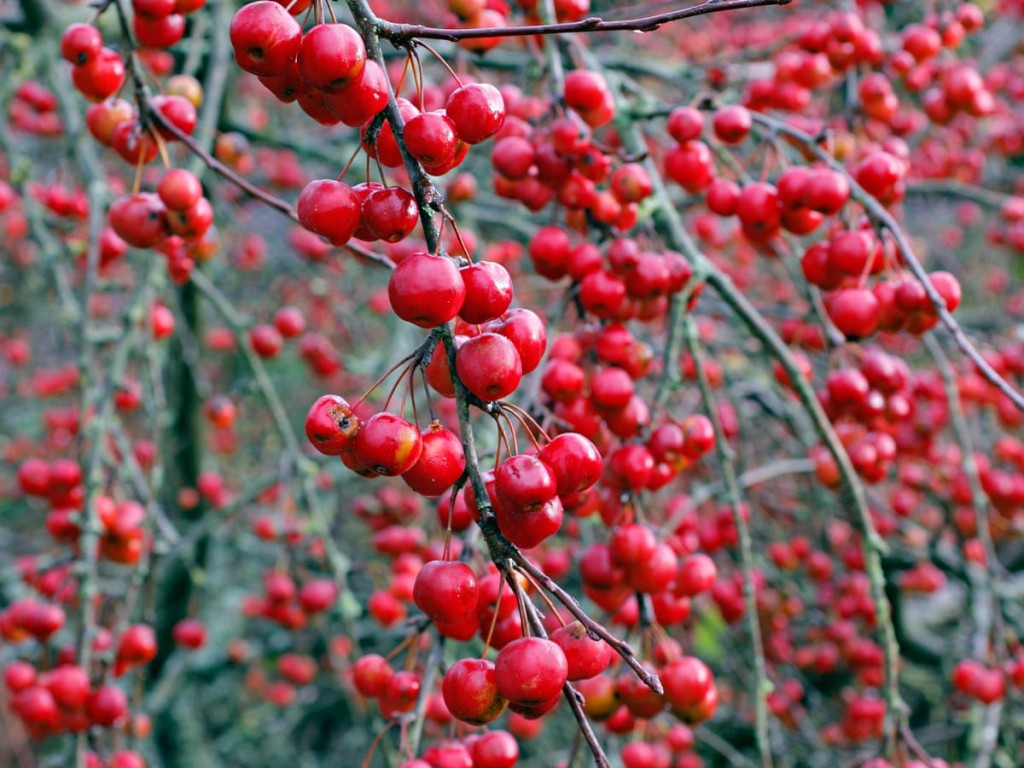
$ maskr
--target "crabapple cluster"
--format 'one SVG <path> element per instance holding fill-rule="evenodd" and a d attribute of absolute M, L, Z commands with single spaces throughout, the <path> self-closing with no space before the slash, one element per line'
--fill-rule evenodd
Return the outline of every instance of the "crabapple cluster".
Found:
<path fill-rule="evenodd" d="M 36 80 L 28 80 L 18 85 L 14 92 L 8 110 L 11 126 L 16 129 L 27 133 L 41 136 L 54 137 L 61 135 L 65 130 L 58 111 L 58 100 L 52 90 Z"/>
<path fill-rule="evenodd" d="M 518 201 L 531 211 L 538 212 L 553 202 L 564 208 L 567 222 L 575 228 L 584 227 L 588 214 L 601 225 L 626 233 L 637 223 L 639 203 L 652 193 L 652 183 L 644 165 L 621 158 L 621 153 L 596 140 L 592 131 L 608 124 L 614 116 L 614 100 L 605 79 L 599 73 L 583 70 L 574 70 L 566 75 L 564 98 L 568 111 L 544 124 L 531 121 L 538 111 L 533 100 L 506 89 L 510 117 L 497 136 L 490 156 L 495 172 L 494 190 L 499 196 Z"/>

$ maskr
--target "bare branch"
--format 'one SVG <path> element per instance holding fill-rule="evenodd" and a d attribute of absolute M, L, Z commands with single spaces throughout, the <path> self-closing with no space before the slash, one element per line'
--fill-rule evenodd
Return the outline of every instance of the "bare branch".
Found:
<path fill-rule="evenodd" d="M 667 23 L 718 12 L 769 6 L 787 5 L 792 0 L 708 0 L 702 4 L 659 14 L 620 20 L 607 20 L 595 16 L 573 22 L 502 27 L 448 29 L 409 24 L 399 24 L 377 21 L 377 30 L 381 36 L 400 43 L 416 38 L 438 39 L 452 41 L 486 38 L 524 37 L 524 36 L 623 31 L 648 32 L 655 30 Z"/>

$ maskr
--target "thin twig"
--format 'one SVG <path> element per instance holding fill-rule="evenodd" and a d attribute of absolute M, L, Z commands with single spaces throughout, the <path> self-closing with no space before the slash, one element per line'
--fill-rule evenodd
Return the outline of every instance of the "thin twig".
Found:
<path fill-rule="evenodd" d="M 572 22 L 517 26 L 452 29 L 437 28 L 420 25 L 391 23 L 378 21 L 376 29 L 381 36 L 396 42 L 417 38 L 423 38 L 453 41 L 484 38 L 566 34 L 581 32 L 607 32 L 622 31 L 651 32 L 668 23 L 713 13 L 769 6 L 787 5 L 791 0 L 708 0 L 699 5 L 658 14 L 622 20 L 606 20 L 595 16 Z"/>

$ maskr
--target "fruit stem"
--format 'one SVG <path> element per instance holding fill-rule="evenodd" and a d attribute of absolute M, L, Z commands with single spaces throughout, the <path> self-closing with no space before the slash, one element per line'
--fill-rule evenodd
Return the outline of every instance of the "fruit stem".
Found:
<path fill-rule="evenodd" d="M 582 696 L 567 680 L 562 687 L 563 694 L 569 705 L 578 723 L 579 727 L 593 754 L 596 765 L 602 768 L 612 768 L 611 764 L 595 734 L 582 707 Z M 503 564 L 503 570 L 507 571 L 509 583 L 516 595 L 517 601 L 521 607 L 525 608 L 528 623 L 524 623 L 524 631 L 529 629 L 538 637 L 546 639 L 547 633 L 535 606 L 529 601 L 525 597 L 515 575 L 513 561 L 506 560 Z"/>

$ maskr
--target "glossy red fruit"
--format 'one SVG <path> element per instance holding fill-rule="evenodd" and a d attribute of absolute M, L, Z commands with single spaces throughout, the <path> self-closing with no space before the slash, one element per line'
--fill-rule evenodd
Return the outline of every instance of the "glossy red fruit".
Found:
<path fill-rule="evenodd" d="M 871 335 L 877 329 L 881 316 L 881 309 L 879 301 L 871 289 L 865 288 L 839 290 L 826 301 L 828 314 L 840 332 L 852 339 L 864 338 Z"/>
<path fill-rule="evenodd" d="M 423 112 L 416 115 L 407 122 L 403 133 L 409 153 L 425 166 L 434 166 L 448 162 L 454 157 L 458 142 L 454 122 L 444 114 L 435 112 Z"/>
<path fill-rule="evenodd" d="M 137 42 L 143 47 L 159 49 L 171 47 L 184 37 L 186 23 L 184 15 L 172 14 L 162 18 L 152 19 L 137 14 L 133 19 L 133 29 Z"/>
<path fill-rule="evenodd" d="M 95 690 L 87 702 L 86 711 L 91 723 L 103 727 L 108 727 L 120 721 L 128 714 L 128 700 L 126 695 L 120 688 L 110 685 L 106 685 Z"/>
<path fill-rule="evenodd" d="M 67 27 L 61 37 L 60 46 L 62 58 L 75 65 L 84 65 L 98 55 L 103 45 L 103 37 L 97 28 L 89 24 L 75 23 Z"/>
<path fill-rule="evenodd" d="M 24 689 L 13 696 L 10 705 L 11 709 L 25 722 L 44 731 L 54 729 L 59 725 L 60 715 L 58 707 L 52 695 L 46 688 L 36 685 Z"/>
<path fill-rule="evenodd" d="M 516 738 L 506 730 L 493 730 L 483 734 L 470 745 L 474 768 L 514 768 L 519 758 L 520 752 Z"/>
<path fill-rule="evenodd" d="M 120 638 L 115 659 L 115 675 L 119 675 L 130 669 L 150 662 L 155 658 L 157 651 L 156 633 L 150 625 L 139 624 L 128 627 L 123 633 Z"/>
<path fill-rule="evenodd" d="M 591 678 L 605 671 L 611 662 L 613 652 L 610 646 L 603 640 L 590 637 L 585 626 L 580 621 L 574 621 L 552 632 L 549 639 L 559 645 L 566 657 L 568 668 L 568 680 L 573 681 Z"/>
<path fill-rule="evenodd" d="M 618 564 L 624 566 L 640 566 L 647 562 L 653 555 L 658 545 L 658 540 L 653 530 L 645 525 L 638 523 L 631 523 L 614 528 L 609 546 L 613 560 Z"/>
<path fill-rule="evenodd" d="M 356 30 L 344 24 L 330 23 L 316 25 L 302 37 L 297 59 L 301 73 L 313 87 L 325 91 L 339 90 L 357 79 L 365 66 L 366 54 L 364 43 Z"/>
<path fill-rule="evenodd" d="M 681 186 L 691 194 L 696 194 L 705 189 L 712 181 L 714 177 L 714 168 L 712 152 L 704 142 L 697 140 L 683 143 L 671 149 L 665 156 L 664 165 L 665 174 L 673 181 Z"/>
<path fill-rule="evenodd" d="M 153 97 L 152 102 L 153 106 L 165 120 L 185 135 L 190 135 L 194 132 L 198 117 L 195 105 L 183 96 L 161 94 Z M 166 127 L 158 126 L 159 134 L 169 141 L 174 141 L 178 137 Z"/>
<path fill-rule="evenodd" d="M 65 665 L 53 669 L 46 677 L 45 685 L 55 700 L 61 707 L 74 710 L 84 707 L 87 701 L 91 688 L 90 678 L 87 672 L 79 666 Z"/>
<path fill-rule="evenodd" d="M 756 241 L 762 241 L 770 238 L 779 231 L 781 224 L 781 206 L 776 188 L 772 185 L 764 182 L 754 182 L 743 187 L 737 202 L 737 213 L 743 226 L 743 232 Z"/>
<path fill-rule="evenodd" d="M 459 138 L 468 144 L 477 144 L 487 140 L 499 132 L 505 123 L 506 111 L 504 100 L 497 88 L 492 85 L 484 83 L 473 83 L 460 86 L 448 98 L 446 105 L 446 113 L 453 123 Z"/>
<path fill-rule="evenodd" d="M 362 225 L 366 227 L 375 239 L 393 243 L 403 240 L 413 231 L 418 221 L 419 209 L 413 195 L 402 187 L 393 186 L 372 190 L 361 202 Z"/>
<path fill-rule="evenodd" d="M 297 215 L 301 224 L 311 231 L 323 236 L 336 245 L 343 245 L 350 240 L 360 222 L 361 212 L 361 205 L 352 188 L 345 184 L 332 179 L 313 180 L 302 189 L 297 204 Z"/>
<path fill-rule="evenodd" d="M 319 613 L 329 610 L 334 603 L 338 595 L 338 587 L 333 579 L 325 578 L 319 578 L 304 583 L 299 591 L 299 601 L 305 613 Z"/>
<path fill-rule="evenodd" d="M 353 443 L 354 456 L 361 465 L 381 475 L 391 476 L 400 475 L 413 467 L 419 458 L 422 450 L 422 438 L 420 432 L 415 426 L 396 415 L 388 412 L 380 412 L 364 421 Z"/>
<path fill-rule="evenodd" d="M 600 453 L 592 441 L 578 433 L 568 432 L 557 436 L 538 452 L 538 458 L 552 470 L 556 480 L 558 496 L 567 496 L 581 492 L 593 487 L 600 478 L 603 471 L 604 463 Z"/>
<path fill-rule="evenodd" d="M 555 496 L 542 504 L 526 507 L 518 507 L 499 502 L 495 512 L 499 529 L 510 542 L 523 549 L 531 549 L 559 531 L 562 525 L 564 514 L 564 507 L 559 497 Z"/>
<path fill-rule="evenodd" d="M 468 339 L 459 348 L 456 354 L 456 372 L 463 383 L 472 394 L 485 401 L 499 400 L 514 392 L 522 379 L 523 368 L 519 353 L 512 341 L 500 334 L 487 332 Z"/>
<path fill-rule="evenodd" d="M 413 601 L 433 621 L 444 624 L 454 624 L 464 620 L 476 611 L 478 591 L 475 575 L 469 565 L 460 561 L 449 561 L 435 560 L 427 563 L 422 567 L 417 575 L 413 590 Z"/>
<path fill-rule="evenodd" d="M 339 90 L 324 93 L 325 102 L 329 110 L 344 124 L 353 127 L 362 125 L 378 114 L 387 105 L 388 85 L 387 75 L 376 61 L 367 60 L 360 75 Z"/>
<path fill-rule="evenodd" d="M 547 334 L 544 322 L 534 311 L 523 308 L 514 308 L 506 312 L 499 318 L 488 323 L 485 327 L 485 331 L 499 334 L 511 340 L 519 355 L 523 373 L 529 373 L 536 369 L 543 358 L 547 344 Z"/>
<path fill-rule="evenodd" d="M 408 671 L 403 671 L 395 674 L 380 698 L 380 704 L 385 711 L 389 710 L 393 712 L 409 712 L 414 708 L 422 687 L 422 680 L 416 672 Z"/>
<path fill-rule="evenodd" d="M 213 223 L 213 211 L 212 206 L 207 198 L 200 198 L 195 205 L 184 211 L 167 211 L 167 217 L 168 227 L 172 233 L 188 241 L 194 241 L 199 239 L 209 230 Z"/>
<path fill-rule="evenodd" d="M 839 212 L 849 199 L 851 190 L 848 180 L 845 175 L 826 168 L 818 168 L 809 172 L 802 190 L 802 204 L 809 208 L 825 215 L 832 215 Z"/>
<path fill-rule="evenodd" d="M 590 386 L 591 390 L 591 400 L 597 409 L 616 410 L 626 407 L 634 393 L 634 384 L 628 373 L 620 367 L 609 367 L 596 372 L 591 378 Z"/>
<path fill-rule="evenodd" d="M 955 312 L 961 303 L 962 297 L 962 290 L 958 279 L 950 273 L 943 271 L 937 271 L 929 274 L 929 279 L 935 289 L 944 301 L 947 309 L 951 312 Z"/>
<path fill-rule="evenodd" d="M 203 195 L 202 185 L 197 177 L 187 169 L 175 168 L 168 171 L 161 180 L 157 189 L 158 195 L 168 209 L 176 211 L 184 211 L 193 207 Z"/>
<path fill-rule="evenodd" d="M 705 200 L 709 210 L 720 216 L 730 216 L 735 215 L 740 189 L 737 183 L 726 179 L 717 178 L 707 187 Z"/>
<path fill-rule="evenodd" d="M 274 326 L 284 338 L 294 338 L 300 336 L 306 328 L 306 321 L 302 312 L 299 308 L 291 306 L 286 306 L 277 311 L 274 316 L 273 321 Z"/>
<path fill-rule="evenodd" d="M 570 240 L 568 234 L 563 228 L 556 226 L 547 226 L 537 231 L 530 241 L 528 249 L 529 256 L 535 270 L 539 274 L 551 280 L 558 280 L 566 275 L 570 257 Z"/>
<path fill-rule="evenodd" d="M 28 458 L 20 464 L 17 471 L 17 477 L 19 485 L 23 492 L 32 496 L 45 496 L 49 495 L 51 484 L 51 474 L 49 464 L 44 460 L 36 458 Z"/>
<path fill-rule="evenodd" d="M 85 64 L 73 67 L 72 72 L 72 78 L 75 85 L 85 96 L 96 101 L 104 100 L 116 93 L 124 82 L 126 72 L 124 62 L 116 52 L 108 48 L 104 47 L 91 59 Z"/>
<path fill-rule="evenodd" d="M 459 314 L 467 323 L 478 324 L 497 318 L 509 308 L 513 297 L 513 287 L 511 278 L 507 270 L 500 263 L 489 261 L 477 261 L 461 269 L 463 280 L 466 287 L 466 296 Z"/>
<path fill-rule="evenodd" d="M 447 352 L 443 344 L 439 343 L 435 348 L 425 371 L 425 377 L 430 387 L 443 396 L 449 398 L 454 398 L 455 392 Z M 463 344 L 467 337 L 462 335 L 456 335 L 454 341 L 456 350 Z"/>
<path fill-rule="evenodd" d="M 685 656 L 664 666 L 661 671 L 661 679 L 665 692 L 665 697 L 672 709 L 684 711 L 699 705 L 714 686 L 713 676 L 706 664 L 696 657 Z"/>
<path fill-rule="evenodd" d="M 399 168 L 403 163 L 403 157 L 389 123 L 385 121 L 374 143 L 369 141 L 368 131 L 370 124 L 368 123 L 362 127 L 361 132 L 364 148 L 371 157 L 377 157 L 385 167 Z M 399 109 L 402 117 L 405 121 L 409 121 L 421 111 L 405 98 L 398 98 Z"/>
<path fill-rule="evenodd" d="M 352 671 L 353 683 L 361 695 L 372 698 L 379 696 L 386 690 L 395 673 L 393 669 L 385 658 L 377 654 L 369 654 L 358 659 L 353 666 Z"/>
<path fill-rule="evenodd" d="M 163 203 L 156 195 L 148 193 L 118 197 L 110 206 L 110 223 L 115 232 L 126 242 L 136 247 L 143 248 L 153 247 L 168 235 L 167 211 Z"/>
<path fill-rule="evenodd" d="M 133 121 L 135 117 L 134 109 L 128 101 L 121 99 L 109 99 L 98 103 L 90 105 L 86 112 L 85 122 L 89 131 L 96 140 L 105 145 L 111 144 L 115 130 L 121 123 Z"/>
<path fill-rule="evenodd" d="M 637 203 L 651 195 L 653 188 L 651 179 L 644 166 L 638 163 L 628 163 L 621 166 L 615 171 L 610 180 L 610 187 L 613 194 L 620 203 Z"/>
<path fill-rule="evenodd" d="M 685 596 L 694 596 L 708 591 L 714 586 L 717 576 L 717 569 L 712 559 L 704 553 L 696 553 L 685 558 L 680 565 L 679 571 L 677 575 L 675 589 L 676 593 Z"/>
<path fill-rule="evenodd" d="M 698 109 L 688 106 L 674 108 L 669 115 L 666 126 L 669 135 L 680 144 L 699 139 L 703 132 L 704 126 L 704 117 Z"/>
<path fill-rule="evenodd" d="M 579 112 L 588 112 L 601 107 L 608 92 L 608 87 L 604 78 L 600 73 L 581 69 L 570 71 L 566 76 L 564 84 L 564 96 L 567 106 Z"/>
<path fill-rule="evenodd" d="M 507 699 L 501 695 L 498 688 L 494 663 L 484 659 L 465 658 L 457 661 L 446 671 L 442 684 L 442 693 L 445 703 L 452 715 L 459 720 L 475 725 L 482 725 L 491 722 L 501 715 L 508 703 Z"/>
<path fill-rule="evenodd" d="M 748 135 L 753 123 L 751 114 L 747 108 L 740 105 L 729 105 L 716 111 L 712 120 L 712 127 L 716 137 L 725 144 L 738 144 Z"/>
<path fill-rule="evenodd" d="M 174 0 L 132 0 L 132 7 L 136 14 L 154 19 L 163 18 L 175 12 L 175 4 Z"/>
<path fill-rule="evenodd" d="M 448 322 L 458 314 L 466 295 L 466 288 L 456 263 L 451 259 L 418 251 L 406 257 L 391 273 L 388 286 L 388 295 L 393 310 L 402 319 L 424 328 L 432 328 Z"/>
<path fill-rule="evenodd" d="M 31 664 L 27 662 L 18 660 L 14 660 L 7 665 L 4 669 L 4 683 L 8 691 L 15 693 L 35 685 L 37 678 L 36 668 Z"/>
<path fill-rule="evenodd" d="M 513 704 L 538 705 L 546 703 L 558 696 L 568 677 L 568 664 L 564 653 L 558 645 L 550 640 L 537 637 L 525 637 L 510 642 L 499 653 L 495 662 L 495 676 L 500 693 Z"/>
<path fill-rule="evenodd" d="M 495 472 L 495 491 L 502 504 L 522 508 L 527 508 L 542 505 L 557 495 L 557 485 L 554 473 L 545 463 L 535 456 L 520 454 L 509 457 L 501 463 Z"/>
<path fill-rule="evenodd" d="M 250 73 L 263 76 L 272 76 L 284 72 L 298 53 L 303 40 L 302 30 L 298 22 L 278 3 L 273 0 L 258 0 L 239 9 L 232 19 L 229 29 L 229 35 L 234 51 L 236 61 L 241 68 Z"/>
<path fill-rule="evenodd" d="M 435 422 L 422 431 L 422 451 L 417 463 L 402 475 L 402 479 L 416 492 L 431 498 L 438 497 L 454 485 L 465 471 L 466 461 L 461 439 L 451 431 Z"/>
<path fill-rule="evenodd" d="M 496 171 L 503 177 L 510 180 L 523 180 L 528 176 L 536 158 L 535 150 L 532 144 L 525 138 L 521 136 L 506 136 L 496 140 L 491 153 L 491 161 Z M 551 196 L 549 191 L 544 201 L 549 200 Z"/>
<path fill-rule="evenodd" d="M 359 430 L 361 422 L 345 399 L 337 395 L 323 395 L 310 407 L 305 420 L 305 431 L 308 440 L 317 450 L 326 455 L 333 456 L 339 455 L 352 446 L 352 442 Z"/>

